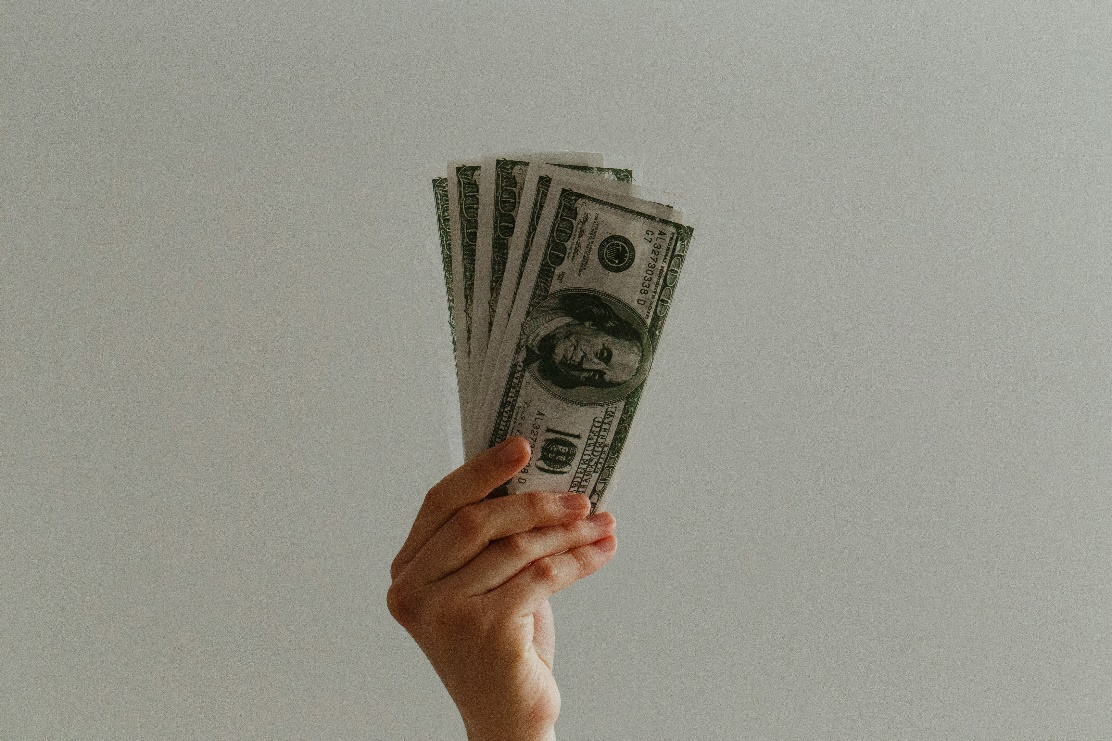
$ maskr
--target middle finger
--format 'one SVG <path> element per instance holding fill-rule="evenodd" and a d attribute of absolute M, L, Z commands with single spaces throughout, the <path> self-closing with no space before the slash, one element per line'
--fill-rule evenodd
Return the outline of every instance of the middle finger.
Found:
<path fill-rule="evenodd" d="M 442 584 L 451 589 L 458 589 L 469 595 L 483 594 L 497 588 L 509 580 L 535 560 L 594 542 L 605 537 L 613 531 L 615 523 L 613 515 L 603 511 L 569 524 L 538 528 L 503 538 L 494 542 L 468 564 L 443 580 Z"/>
<path fill-rule="evenodd" d="M 461 568 L 481 553 L 491 542 L 541 527 L 567 523 L 584 518 L 591 504 L 582 494 L 560 494 L 534 491 L 485 500 L 461 508 L 438 529 L 412 560 L 410 578 L 425 584 L 436 581 Z"/>

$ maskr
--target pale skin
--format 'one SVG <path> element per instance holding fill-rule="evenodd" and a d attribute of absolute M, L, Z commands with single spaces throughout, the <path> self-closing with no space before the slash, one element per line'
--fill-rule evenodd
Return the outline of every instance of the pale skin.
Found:
<path fill-rule="evenodd" d="M 461 714 L 469 741 L 538 741 L 554 739 L 554 725 L 560 710 L 560 696 L 552 671 L 556 638 L 549 596 L 601 568 L 615 554 L 614 517 L 604 511 L 588 517 L 589 503 L 584 495 L 531 492 L 490 499 L 486 496 L 521 470 L 530 458 L 526 440 L 512 437 L 453 471 L 428 492 L 407 538 L 392 565 L 387 601 L 392 616 L 408 631 L 430 660 Z"/>

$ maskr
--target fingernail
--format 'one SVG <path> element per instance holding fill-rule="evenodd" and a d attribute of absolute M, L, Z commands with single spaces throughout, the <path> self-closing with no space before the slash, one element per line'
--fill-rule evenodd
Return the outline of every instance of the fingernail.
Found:
<path fill-rule="evenodd" d="M 591 515 L 586 519 L 592 523 L 601 527 L 609 527 L 616 523 L 612 514 L 602 510 Z"/>
<path fill-rule="evenodd" d="M 593 546 L 603 553 L 609 553 L 616 550 L 616 538 L 610 536 L 595 542 Z"/>
<path fill-rule="evenodd" d="M 579 511 L 583 509 L 584 499 L 583 495 L 574 493 L 561 494 L 558 500 L 564 509 L 570 512 Z"/>

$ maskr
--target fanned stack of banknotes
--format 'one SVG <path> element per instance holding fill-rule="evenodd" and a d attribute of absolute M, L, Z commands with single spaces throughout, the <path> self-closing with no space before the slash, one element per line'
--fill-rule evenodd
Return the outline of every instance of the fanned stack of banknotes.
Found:
<path fill-rule="evenodd" d="M 455 358 L 465 458 L 469 458 L 511 436 L 525 437 L 533 448 L 530 462 L 496 494 L 532 490 L 586 493 L 596 510 L 613 477 L 656 350 L 693 231 L 676 209 L 644 198 L 629 169 L 605 167 L 600 154 L 555 152 L 499 156 L 449 164 L 447 177 L 432 180 Z"/>

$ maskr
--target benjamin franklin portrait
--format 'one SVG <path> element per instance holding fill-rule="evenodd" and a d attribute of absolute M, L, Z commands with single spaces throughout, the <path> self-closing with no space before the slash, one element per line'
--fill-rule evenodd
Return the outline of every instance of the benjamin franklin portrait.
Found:
<path fill-rule="evenodd" d="M 651 358 L 651 351 L 645 339 L 644 324 L 634 312 L 616 299 L 594 292 L 570 290 L 554 294 L 531 310 L 525 321 L 526 348 L 525 367 L 539 380 L 560 396 L 582 403 L 603 403 L 623 397 L 643 380 Z"/>

